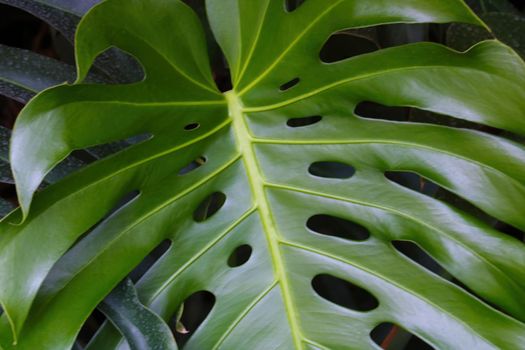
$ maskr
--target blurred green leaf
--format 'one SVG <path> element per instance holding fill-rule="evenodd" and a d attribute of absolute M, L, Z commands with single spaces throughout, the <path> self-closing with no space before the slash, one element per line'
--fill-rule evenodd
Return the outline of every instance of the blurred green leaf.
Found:
<path fill-rule="evenodd" d="M 490 12 L 500 12 L 519 13 L 519 11 L 513 6 L 509 0 L 467 0 L 468 5 L 474 9 L 478 14 L 484 14 Z"/>

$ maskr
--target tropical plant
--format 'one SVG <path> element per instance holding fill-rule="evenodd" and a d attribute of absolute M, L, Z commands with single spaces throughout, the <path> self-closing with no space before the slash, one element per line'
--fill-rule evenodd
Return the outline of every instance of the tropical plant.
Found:
<path fill-rule="evenodd" d="M 485 132 L 480 124 L 518 140 L 525 134 L 525 64 L 513 50 L 496 40 L 482 41 L 463 53 L 429 41 L 393 47 L 347 58 L 325 60 L 320 53 L 331 36 L 345 30 L 399 23 L 463 23 L 486 26 L 462 0 L 309 0 L 298 2 L 279 0 L 206 0 L 208 23 L 229 64 L 233 89 L 223 93 L 218 89 L 210 68 L 205 30 L 197 14 L 180 0 L 108 0 L 93 7 L 78 25 L 75 42 L 77 82 L 41 91 L 22 111 L 11 138 L 10 156 L 20 207 L 0 222 L 0 349 L 70 349 L 87 317 L 98 307 L 109 318 L 87 349 L 172 349 L 178 347 L 161 319 L 181 318 L 185 301 L 200 292 L 213 304 L 208 316 L 183 344 L 187 349 L 356 349 L 379 348 L 370 335 L 394 325 L 441 349 L 520 349 L 525 342 L 525 247 L 521 241 L 489 225 L 494 220 L 525 231 L 525 147 L 517 141 Z M 47 175 L 74 151 L 133 138 L 142 140 L 35 193 Z M 144 78 L 106 82 L 103 68 L 86 81 L 97 56 L 114 46 L 134 56 L 143 66 Z M 409 107 L 450 119 L 467 121 L 482 131 L 425 123 L 410 123 L 374 118 L 359 112 L 368 102 L 380 107 Z M 447 203 L 404 186 L 398 174 L 413 174 L 456 199 Z M 164 254 L 134 284 L 127 277 L 149 254 L 162 246 Z M 409 241 L 440 264 L 438 271 L 422 264 L 403 248 Z M 333 292 L 332 288 L 349 291 L 350 295 Z"/>

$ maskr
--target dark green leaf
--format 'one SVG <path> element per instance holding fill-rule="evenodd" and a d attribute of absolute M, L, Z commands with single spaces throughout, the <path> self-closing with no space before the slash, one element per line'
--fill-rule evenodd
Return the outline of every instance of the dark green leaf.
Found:
<path fill-rule="evenodd" d="M 8 146 L 11 135 L 11 131 L 8 129 L 0 126 L 0 182 L 9 183 L 14 183 L 14 182 L 10 167 L 8 163 Z M 69 156 L 58 164 L 46 177 L 44 181 L 47 184 L 52 184 L 86 165 L 85 162 L 73 156 Z"/>
<path fill-rule="evenodd" d="M 53 27 L 60 31 L 65 37 L 72 41 L 75 33 L 76 28 L 81 16 L 94 5 L 101 0 L 0 0 L 0 3 L 2 3 L 19 8 L 28 12 L 48 23 Z"/>
<path fill-rule="evenodd" d="M 11 134 L 10 130 L 1 126 L 0 127 L 0 183 L 14 183 L 9 163 L 8 156 L 9 141 Z"/>
<path fill-rule="evenodd" d="M 4 95 L 24 103 L 28 101 L 32 96 L 41 91 L 52 86 L 67 82 L 74 82 L 76 75 L 74 67 L 58 61 L 26 50 L 0 45 L 0 94 Z"/>
<path fill-rule="evenodd" d="M 477 13 L 481 14 L 485 14 L 489 12 L 507 12 L 516 14 L 520 12 L 512 5 L 511 1 L 507 0 L 467 0 L 467 2 Z"/>
<path fill-rule="evenodd" d="M 45 182 L 51 184 L 57 182 L 68 175 L 80 169 L 86 165 L 86 163 L 72 156 L 69 156 L 54 168 L 45 178 Z"/>
<path fill-rule="evenodd" d="M 9 163 L 0 160 L 0 183 L 3 183 L 14 184 L 14 180 L 11 171 Z"/>
<path fill-rule="evenodd" d="M 494 36 L 517 51 L 523 57 L 525 57 L 525 34 L 525 17 L 519 14 L 509 13 L 488 13 L 481 16 L 490 27 Z M 447 40 L 449 45 L 459 50 L 465 50 L 480 40 L 490 39 L 493 36 L 485 30 L 481 28 L 470 25 L 458 24 L 452 24 L 448 30 L 447 35 Z"/>
<path fill-rule="evenodd" d="M 27 11 L 46 22 L 63 34 L 70 42 L 73 42 L 76 29 L 81 16 L 87 10 L 101 0 L 85 0 L 87 1 L 75 0 L 71 1 L 67 0 L 0 0 L 0 2 L 9 5 L 14 6 Z M 123 83 L 128 82 L 133 82 L 141 79 L 143 74 L 142 70 L 135 60 L 127 54 L 121 51 L 115 49 L 111 49 L 97 60 L 96 64 L 99 69 L 107 75 L 106 80 Z M 27 97 L 26 94 L 21 97 Z"/>
<path fill-rule="evenodd" d="M 14 209 L 15 209 L 15 206 L 9 202 L 2 198 L 0 198 L 0 218 L 2 218 Z"/>
<path fill-rule="evenodd" d="M 8 162 L 9 154 L 9 140 L 11 136 L 11 131 L 8 129 L 2 126 L 0 126 L 0 160 L 7 162 Z"/>
<path fill-rule="evenodd" d="M 157 315 L 152 311 L 141 304 L 134 286 L 131 280 L 127 279 L 113 290 L 99 307 L 99 308 L 120 331 L 123 334 L 132 350 L 169 350 L 178 349 L 171 331 L 167 324 Z"/>
<path fill-rule="evenodd" d="M 84 15 L 88 10 L 101 1 L 102 0 L 32 0 L 33 2 L 37 2 L 48 6 L 63 10 L 65 12 L 71 13 L 76 15 L 80 17 Z"/>

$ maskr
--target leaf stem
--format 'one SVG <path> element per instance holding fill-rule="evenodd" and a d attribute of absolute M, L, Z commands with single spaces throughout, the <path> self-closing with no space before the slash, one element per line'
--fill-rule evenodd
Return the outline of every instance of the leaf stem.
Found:
<path fill-rule="evenodd" d="M 246 170 L 256 208 L 258 210 L 265 235 L 268 243 L 276 277 L 276 281 L 279 283 L 283 301 L 287 314 L 295 347 L 298 350 L 302 350 L 303 346 L 300 328 L 297 320 L 296 313 L 285 271 L 284 263 L 279 246 L 280 242 L 278 230 L 277 230 L 265 191 L 265 183 L 256 156 L 254 148 L 254 142 L 245 119 L 242 102 L 234 91 L 224 93 L 227 99 L 235 137 L 238 149 L 242 157 Z"/>

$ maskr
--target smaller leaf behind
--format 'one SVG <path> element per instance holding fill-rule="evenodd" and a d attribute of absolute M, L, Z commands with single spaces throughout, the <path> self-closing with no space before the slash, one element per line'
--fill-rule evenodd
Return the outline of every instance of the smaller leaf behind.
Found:
<path fill-rule="evenodd" d="M 11 134 L 10 130 L 4 127 L 0 126 L 0 183 L 14 183 L 14 182 L 9 164 L 8 155 L 8 149 L 9 139 Z"/>
<path fill-rule="evenodd" d="M 73 38 L 79 18 L 82 14 L 75 13 L 67 9 L 67 5 L 62 7 L 56 6 L 60 3 L 66 3 L 66 1 L 54 0 L 0 0 L 0 3 L 15 7 L 30 13 L 49 24 L 60 32 L 67 38 L 70 40 Z"/>
<path fill-rule="evenodd" d="M 4 217 L 6 215 L 14 209 L 14 205 L 7 201 L 2 198 L 0 198 L 0 218 Z"/>
<path fill-rule="evenodd" d="M 456 49 L 461 50 L 465 50 L 476 43 L 482 40 L 491 39 L 494 35 L 498 39 L 512 48 L 523 57 L 525 57 L 525 37 L 523 34 L 525 30 L 525 17 L 519 14 L 507 12 L 489 12 L 480 16 L 491 28 L 493 35 L 485 30 L 482 28 L 466 24 L 455 23 L 451 25 L 447 31 L 447 44 Z"/>
<path fill-rule="evenodd" d="M 479 14 L 483 14 L 494 11 L 512 13 L 518 13 L 519 11 L 513 6 L 509 0 L 468 0 L 465 2 Z"/>
<path fill-rule="evenodd" d="M 71 43 L 73 43 L 76 30 L 79 22 L 82 16 L 101 0 L 0 0 L 0 4 L 5 4 L 19 8 L 34 15 L 57 30 Z M 139 64 L 129 55 L 117 49 L 111 49 L 100 57 L 96 62 L 96 66 L 100 71 L 106 75 L 106 79 L 118 83 L 130 83 L 140 80 L 143 76 L 143 72 Z"/>
<path fill-rule="evenodd" d="M 0 44 L 0 94 L 23 103 L 25 103 L 37 93 L 45 89 L 68 81 L 73 82 L 76 76 L 75 67 L 30 51 L 11 47 Z"/>
<path fill-rule="evenodd" d="M 135 287 L 130 279 L 126 279 L 117 286 L 106 298 L 101 304 L 99 308 L 110 320 L 124 336 L 132 350 L 171 350 L 178 349 L 171 331 L 167 324 L 155 313 L 140 303 Z"/>

